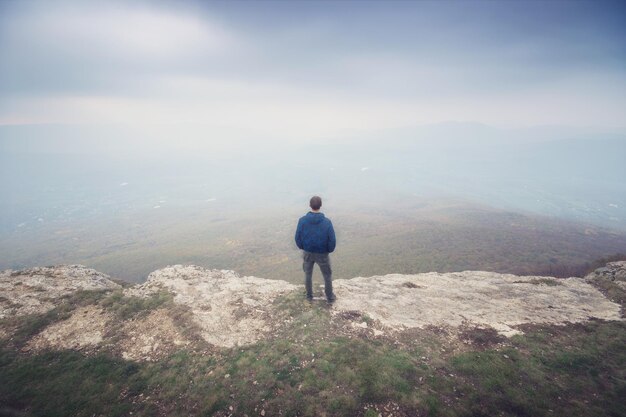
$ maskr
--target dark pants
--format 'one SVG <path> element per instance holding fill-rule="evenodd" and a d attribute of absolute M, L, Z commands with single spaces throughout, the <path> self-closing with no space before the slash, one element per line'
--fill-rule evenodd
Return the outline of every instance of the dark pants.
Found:
<path fill-rule="evenodd" d="M 312 283 L 312 276 L 314 264 L 317 263 L 324 277 L 326 298 L 330 300 L 334 299 L 332 284 L 332 273 L 330 261 L 328 253 L 313 253 L 304 251 L 303 256 L 303 269 L 305 273 L 305 285 L 307 298 L 313 298 Z"/>

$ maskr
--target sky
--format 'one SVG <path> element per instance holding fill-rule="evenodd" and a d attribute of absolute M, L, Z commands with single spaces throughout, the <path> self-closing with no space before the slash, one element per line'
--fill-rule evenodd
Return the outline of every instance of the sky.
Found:
<path fill-rule="evenodd" d="M 626 7 L 624 2 L 592 1 L 515 1 L 371 2 L 360 1 L 280 2 L 66 2 L 1 0 L 0 5 L 0 125 L 62 124 L 67 125 L 131 125 L 149 131 L 181 126 L 181 131 L 213 138 L 223 131 L 241 131 L 286 138 L 293 141 L 343 135 L 347 132 L 406 127 L 452 121 L 467 121 L 508 128 L 550 125 L 626 129 Z"/>

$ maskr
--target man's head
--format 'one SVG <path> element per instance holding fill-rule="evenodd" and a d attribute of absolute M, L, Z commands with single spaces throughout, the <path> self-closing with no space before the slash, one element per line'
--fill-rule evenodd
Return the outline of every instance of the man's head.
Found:
<path fill-rule="evenodd" d="M 322 199 L 318 196 L 313 196 L 310 200 L 310 207 L 313 211 L 317 211 L 321 208 L 322 204 Z"/>

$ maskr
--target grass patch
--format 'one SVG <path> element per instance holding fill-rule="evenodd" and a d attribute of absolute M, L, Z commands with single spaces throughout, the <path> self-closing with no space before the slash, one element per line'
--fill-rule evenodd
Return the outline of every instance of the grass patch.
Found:
<path fill-rule="evenodd" d="M 16 330 L 12 334 L 12 338 L 11 342 L 13 346 L 20 347 L 24 345 L 26 341 L 46 327 L 56 322 L 69 318 L 71 314 L 76 308 L 97 303 L 105 297 L 108 292 L 104 290 L 78 290 L 55 301 L 58 304 L 54 308 L 44 313 L 10 317 L 0 320 L 0 327 Z"/>
<path fill-rule="evenodd" d="M 49 352 L 27 357 L 19 355 L 3 348 L 0 352 L 0 403 L 19 410 L 28 410 L 31 416 L 85 416 L 98 415 L 117 416 L 126 415 L 137 407 L 129 401 L 120 400 L 120 393 L 124 387 L 135 382 L 138 378 L 128 363 L 105 356 L 85 357 L 73 351 Z"/>
<path fill-rule="evenodd" d="M 418 366 L 416 360 L 406 352 L 394 349 L 382 343 L 374 343 L 360 339 L 332 338 L 328 340 L 321 340 L 315 344 L 292 343 L 288 340 L 281 339 L 260 343 L 250 348 L 233 351 L 221 361 L 223 367 L 222 374 L 228 374 L 225 387 L 237 400 L 238 413 L 253 415 L 258 412 L 259 405 L 263 405 L 271 415 L 277 414 L 279 410 L 287 415 L 356 415 L 360 405 L 369 402 L 379 402 L 391 399 L 413 407 L 418 401 L 420 393 L 413 389 L 418 378 L 423 372 Z"/>
<path fill-rule="evenodd" d="M 540 285 L 555 286 L 562 285 L 561 283 L 554 279 L 548 278 L 533 278 L 533 279 L 526 281 L 514 281 L 514 283 L 522 283 L 526 284 L 526 283 L 534 285 Z"/>
<path fill-rule="evenodd" d="M 556 286 L 561 285 L 561 283 L 554 279 L 548 278 L 536 278 L 529 281 L 527 281 L 531 284 L 535 285 L 539 285 Z"/>
<path fill-rule="evenodd" d="M 614 282 L 609 279 L 602 277 L 596 277 L 591 280 L 591 284 L 595 287 L 601 292 L 610 300 L 618 304 L 622 307 L 622 313 L 623 315 L 626 307 L 626 291 L 621 287 Z"/>
<path fill-rule="evenodd" d="M 463 388 L 464 399 L 457 406 L 458 411 L 465 408 L 470 415 L 500 415 L 531 416 L 550 415 L 591 416 L 620 415 L 623 411 L 623 396 L 626 389 L 626 371 L 623 365 L 626 360 L 626 352 L 623 348 L 626 343 L 626 324 L 619 322 L 610 322 L 571 326 L 565 328 L 551 327 L 538 328 L 524 336 L 515 336 L 512 346 L 505 349 L 479 352 L 468 352 L 454 357 L 451 362 L 452 368 L 467 380 Z"/>
<path fill-rule="evenodd" d="M 276 300 L 279 318 L 290 321 L 272 337 L 249 346 L 218 350 L 206 354 L 193 350 L 180 349 L 157 363 L 139 363 L 121 360 L 103 353 L 90 356 L 70 351 L 46 351 L 24 356 L 12 345 L 0 346 L 0 405 L 36 416 L 54 416 L 129 415 L 132 411 L 133 416 L 244 415 L 254 416 L 265 410 L 266 415 L 301 416 L 349 416 L 377 415 L 388 403 L 397 406 L 403 415 L 458 416 L 546 416 L 557 415 L 580 416 L 623 415 L 622 399 L 626 390 L 626 350 L 626 324 L 619 322 L 601 322 L 564 326 L 528 326 L 524 335 L 505 340 L 489 329 L 467 329 L 462 335 L 473 344 L 462 346 L 463 351 L 441 353 L 445 337 L 427 331 L 411 333 L 412 345 L 400 338 L 398 344 L 388 339 L 358 336 L 341 327 L 350 321 L 350 317 L 333 316 L 325 303 L 307 303 L 301 294 L 289 294 Z M 110 293 L 98 295 L 83 294 L 75 301 L 104 304 L 122 317 L 165 306 L 172 301 L 165 294 L 140 301 Z M 68 312 L 59 307 L 51 321 Z"/>
<path fill-rule="evenodd" d="M 121 320 L 125 320 L 138 315 L 144 315 L 153 310 L 159 308 L 173 305 L 173 295 L 167 291 L 159 291 L 147 297 L 125 296 L 122 290 L 117 290 L 101 301 L 100 305 L 107 310 L 112 312 Z"/>

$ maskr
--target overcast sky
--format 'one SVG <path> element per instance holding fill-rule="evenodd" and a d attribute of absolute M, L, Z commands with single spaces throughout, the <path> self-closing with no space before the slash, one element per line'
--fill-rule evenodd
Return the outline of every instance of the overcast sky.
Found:
<path fill-rule="evenodd" d="M 626 3 L 597 1 L 459 2 L 239 2 L 202 3 L 188 2 L 106 2 L 0 1 L 0 124 L 64 123 L 71 124 L 193 125 L 208 129 L 244 129 L 296 138 L 336 135 L 346 131 L 401 127 L 450 121 L 470 121 L 508 128 L 543 124 L 626 128 Z"/>

